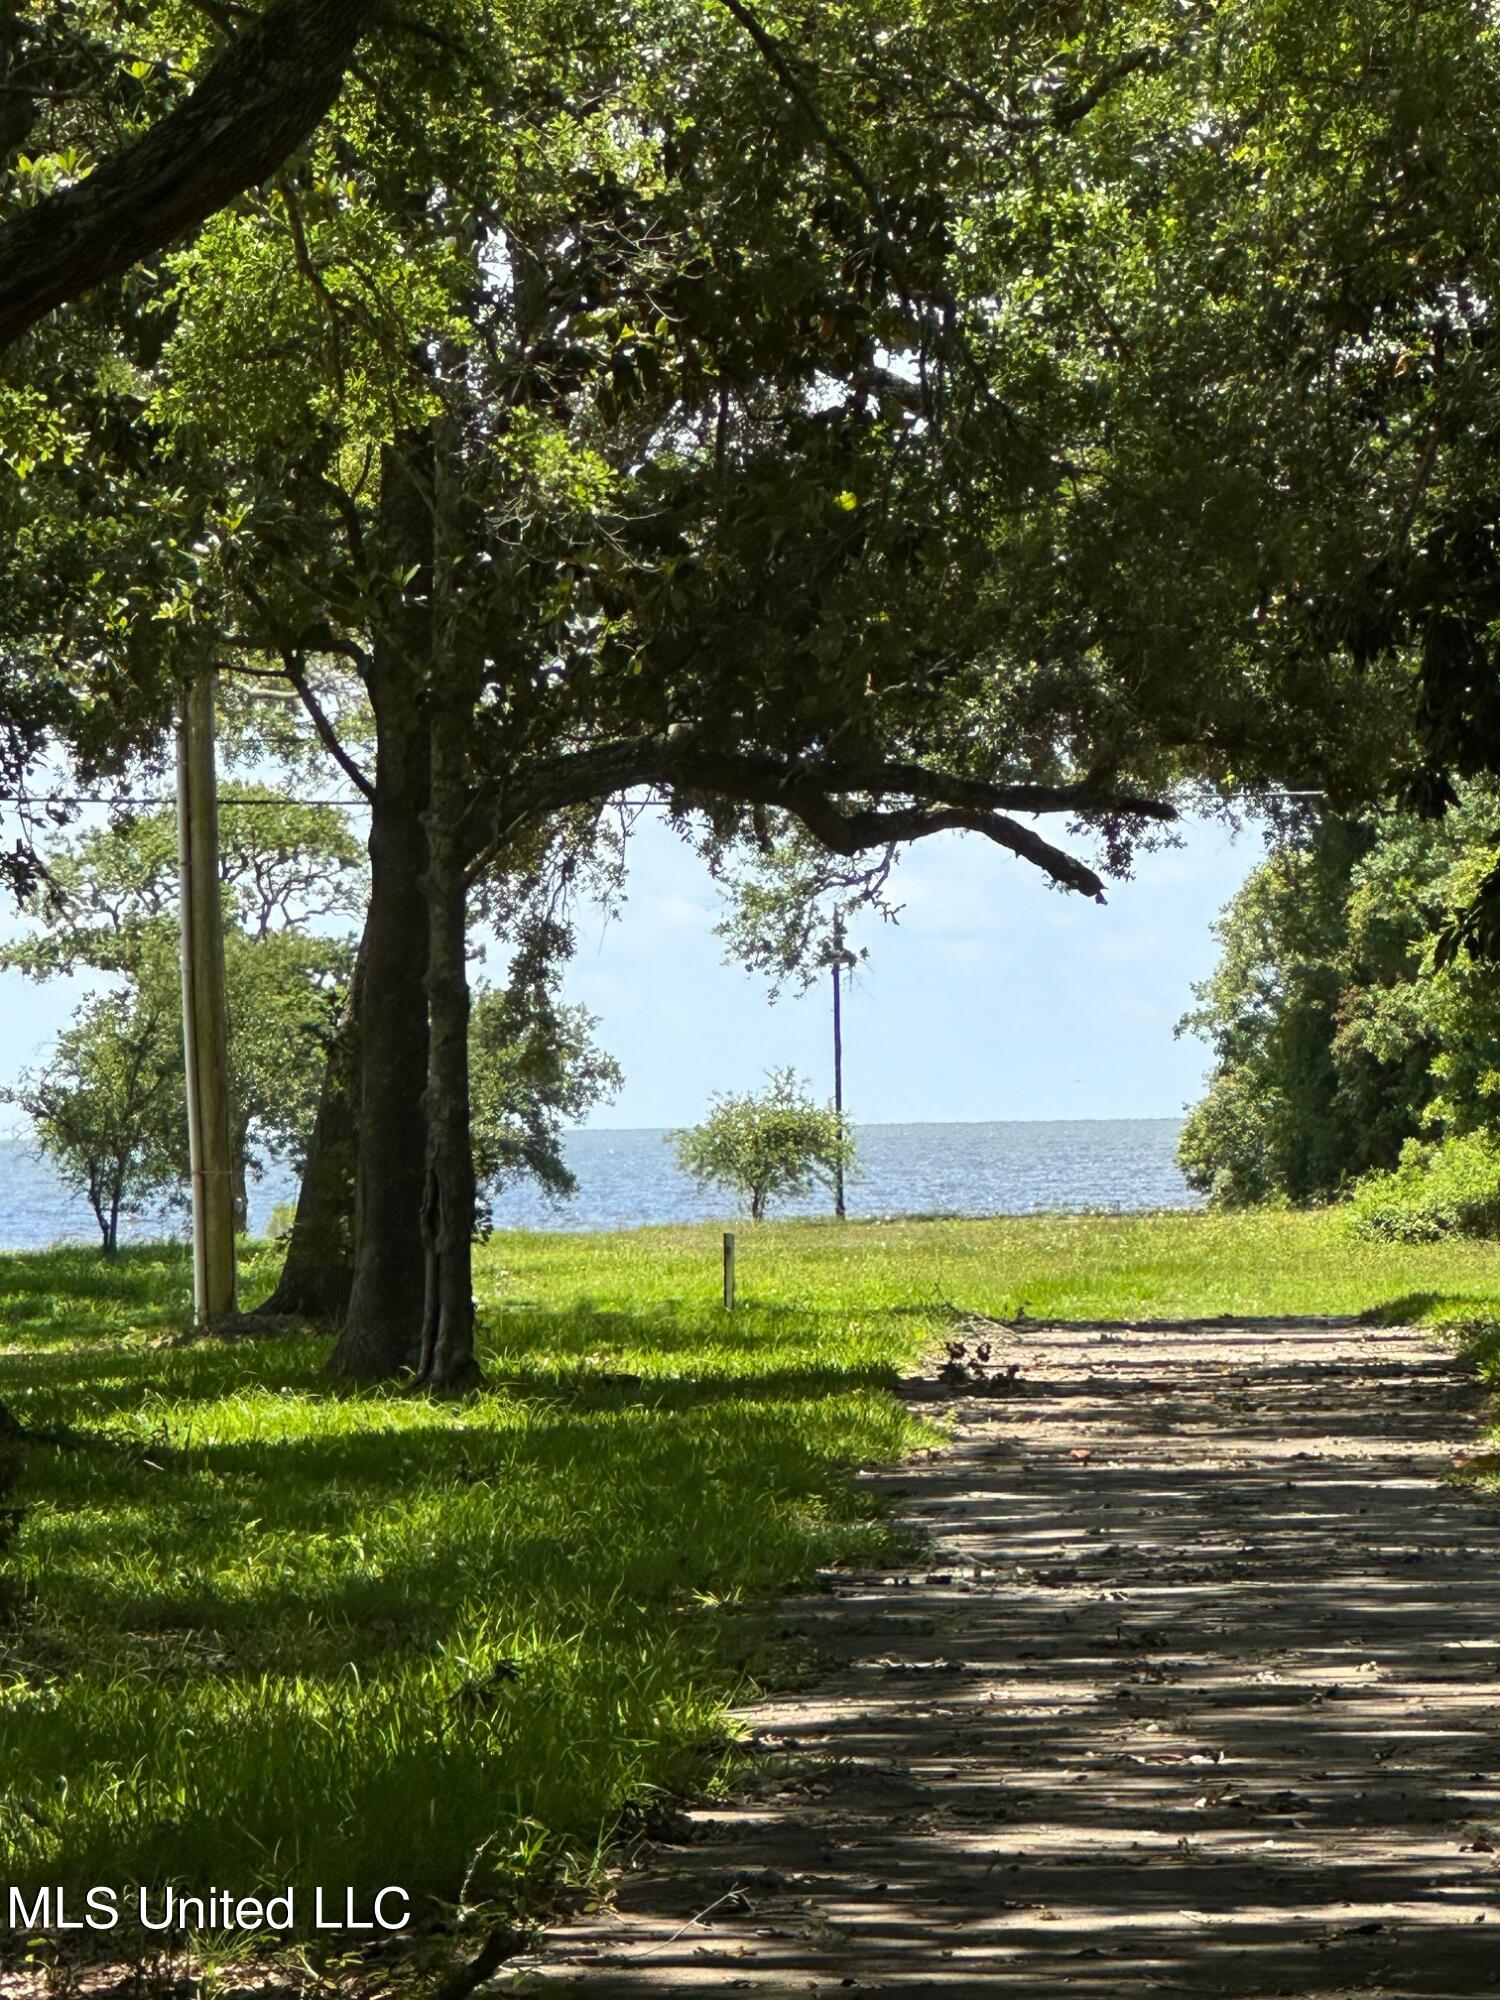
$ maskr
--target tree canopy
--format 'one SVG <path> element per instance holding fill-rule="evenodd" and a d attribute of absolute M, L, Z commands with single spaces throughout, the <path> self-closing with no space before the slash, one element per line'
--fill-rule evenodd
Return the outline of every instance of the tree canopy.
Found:
<path fill-rule="evenodd" d="M 1256 556 L 1243 532 L 1260 497 L 1222 445 L 1236 408 L 1203 408 L 1201 351 L 1184 344 L 1176 304 L 1201 286 L 1213 246 L 1176 241 L 1153 217 L 1204 192 L 1195 132 L 1206 67 L 1244 50 L 1230 33 L 1189 15 L 1076 11 L 1065 25 L 968 14 L 890 27 L 843 9 L 801 39 L 748 11 L 664 6 L 580 31 L 562 57 L 551 18 L 474 8 L 358 71 L 310 151 L 155 269 L 148 317 L 58 330 L 72 396 L 37 416 L 37 518 L 24 508 L 15 564 L 52 594 L 36 627 L 114 681 L 111 730 L 144 701 L 158 712 L 195 648 L 230 642 L 304 660 L 321 639 L 358 645 L 391 582 L 360 563 L 380 462 L 463 386 L 470 458 L 483 439 L 488 576 L 465 576 L 466 610 L 508 693 L 482 720 L 511 766 L 525 753 L 532 793 L 567 800 L 633 778 L 815 822 L 819 840 L 856 852 L 943 826 L 971 826 L 1093 894 L 1099 875 L 1013 819 L 1028 807 L 1094 820 L 1117 861 L 1141 810 L 1182 778 L 1352 780 L 1359 761 L 1328 723 L 1349 696 L 1348 676 L 1302 663 L 1295 717 L 1238 649 Z M 126 520 L 100 552 L 95 524 L 106 490 Z M 1243 325 L 1225 362 L 1245 366 L 1264 329 Z M 1186 591 L 1178 547 L 1190 522 L 1201 547 Z M 839 807 L 862 794 L 899 802 L 882 813 Z M 100 378 L 100 344 L 124 364 Z"/>
<path fill-rule="evenodd" d="M 854 893 L 880 884 L 898 847 L 940 831 L 971 830 L 1068 889 L 1099 896 L 1194 786 L 1210 801 L 1312 792 L 1357 810 L 1397 777 L 1424 810 L 1442 805 L 1456 738 L 1438 728 L 1441 658 L 1480 687 L 1482 591 L 1456 555 L 1487 506 L 1489 224 L 1479 188 L 1499 95 L 1495 34 L 1479 6 L 1129 6 L 774 9 L 655 0 L 608 12 L 449 0 L 425 14 L 381 21 L 320 124 L 178 246 L 35 326 L 7 359 L 0 585 L 12 791 L 49 743 L 105 774 L 153 751 L 181 681 L 212 660 L 296 690 L 337 769 L 372 805 L 371 971 L 359 1085 L 366 1159 L 428 1160 L 423 1192 L 387 1164 L 357 1204 L 375 1263 L 355 1287 L 344 1357 L 352 1372 L 441 1367 L 451 1317 L 455 1379 L 470 1365 L 467 921 L 483 882 L 560 835 L 584 851 L 611 800 L 649 790 L 718 857 L 801 846 Z M 12 198 L 37 212 L 79 174 L 64 128 L 119 125 L 109 40 L 46 154 L 28 155 Z M 370 697 L 375 742 L 352 743 L 315 693 L 329 661 L 352 667 Z M 148 82 L 171 96 L 183 30 L 164 11 L 145 27 Z M 380 1257 L 417 1265 L 396 1213 L 425 1217 L 428 1303 L 420 1313 Z M 420 1111 L 399 1097 L 416 1066 L 428 1077 Z"/>

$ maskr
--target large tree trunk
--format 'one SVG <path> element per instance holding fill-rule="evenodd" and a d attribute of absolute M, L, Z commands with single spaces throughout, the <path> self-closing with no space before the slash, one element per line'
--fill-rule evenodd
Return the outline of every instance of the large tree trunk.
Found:
<path fill-rule="evenodd" d="M 358 1124 L 358 1027 L 363 1003 L 365 948 L 361 942 L 341 1018 L 328 1052 L 315 1121 L 301 1178 L 295 1215 L 283 1267 L 274 1292 L 254 1311 L 267 1315 L 287 1315 L 335 1323 L 347 1313 L 352 1282 L 355 1166 Z"/>
<path fill-rule="evenodd" d="M 428 862 L 425 829 L 430 757 L 422 680 L 431 648 L 430 608 L 432 525 L 427 477 L 431 448 L 408 439 L 403 450 L 387 448 L 382 459 L 381 560 L 386 576 L 414 571 L 398 605 L 376 632 L 368 684 L 378 732 L 370 838 L 371 895 L 364 940 L 366 983 L 360 1033 L 360 1074 L 353 1269 L 347 1317 L 328 1367 L 340 1377 L 370 1380 L 392 1377 L 420 1361 L 424 1287 L 422 1214 L 427 1146 L 422 1090 L 429 1062 L 425 990 L 429 926 L 423 887 Z"/>
<path fill-rule="evenodd" d="M 419 1380 L 447 1394 L 475 1387 L 481 1378 L 474 1350 L 472 1264 L 475 1188 L 470 1129 L 468 1035 L 470 1003 L 466 961 L 467 915 L 465 820 L 470 797 L 468 743 L 474 690 L 457 601 L 457 577 L 462 548 L 458 516 L 463 503 L 455 476 L 459 446 L 448 422 L 440 427 L 435 467 L 434 647 L 430 678 L 431 783 L 427 821 L 429 945 L 427 984 L 430 1033 L 426 1102 L 428 1141 L 423 1207 L 425 1295 Z"/>

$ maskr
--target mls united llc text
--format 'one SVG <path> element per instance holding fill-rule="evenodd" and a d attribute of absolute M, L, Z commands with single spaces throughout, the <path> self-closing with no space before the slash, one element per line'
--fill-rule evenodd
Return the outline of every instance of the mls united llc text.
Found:
<path fill-rule="evenodd" d="M 267 1895 L 242 1897 L 221 1888 L 190 1896 L 170 1887 L 157 1891 L 98 1886 L 68 1893 L 61 1887 L 44 1887 L 28 1892 L 11 1885 L 4 1908 L 10 1931 L 31 1935 L 50 1932 L 110 1931 L 131 1920 L 150 1932 L 292 1931 L 298 1924 L 298 1892 L 291 1888 Z M 363 1933 L 401 1931 L 411 1923 L 410 1898 L 405 1889 L 389 1885 L 362 1900 L 353 1889 L 327 1890 L 320 1886 L 313 1890 L 311 1909 L 304 1912 L 312 1930 Z"/>

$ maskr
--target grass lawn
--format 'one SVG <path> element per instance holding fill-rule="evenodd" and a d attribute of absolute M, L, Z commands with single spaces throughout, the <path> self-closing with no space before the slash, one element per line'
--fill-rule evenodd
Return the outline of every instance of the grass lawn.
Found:
<path fill-rule="evenodd" d="M 925 1441 L 889 1388 L 960 1312 L 1081 1318 L 1376 1311 L 1434 1322 L 1500 1320 L 1500 1245 L 1374 1246 L 1353 1241 L 1333 1216 L 1162 1216 L 766 1225 L 739 1231 L 739 1308 L 730 1319 L 718 1305 L 718 1233 L 707 1228 L 496 1237 L 478 1262 L 488 1392 L 456 1407 L 398 1393 L 338 1393 L 323 1382 L 319 1338 L 165 1345 L 183 1319 L 189 1280 L 181 1250 L 132 1250 L 112 1268 L 84 1250 L 0 1257 L 0 1394 L 29 1426 L 70 1432 L 74 1448 L 20 1448 L 0 1650 L 0 1883 L 256 1889 L 404 1885 L 429 1909 L 467 1900 L 521 1901 L 560 1871 L 587 1869 L 628 1803 L 702 1779 L 724 1739 L 726 1707 L 761 1675 L 786 1669 L 763 1611 L 824 1561 L 874 1556 L 889 1532 L 871 1518 L 853 1469 Z M 250 1252 L 246 1296 L 270 1283 L 270 1256 Z"/>

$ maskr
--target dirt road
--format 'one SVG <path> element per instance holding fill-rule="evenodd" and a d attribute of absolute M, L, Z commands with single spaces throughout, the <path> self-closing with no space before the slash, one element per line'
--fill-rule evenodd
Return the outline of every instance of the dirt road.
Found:
<path fill-rule="evenodd" d="M 914 1384 L 955 1427 L 951 1448 L 880 1478 L 931 1543 L 911 1573 L 839 1577 L 788 1614 L 830 1660 L 817 1692 L 769 1702 L 748 1716 L 763 1746 L 787 1758 L 758 1798 L 688 1813 L 619 1885 L 616 1911 L 563 1928 L 487 1990 L 615 2000 L 654 1996 L 1107 1996 L 1466 1996 L 1500 1992 L 1500 1507 L 1443 1481 L 1455 1454 L 1476 1448 L 1479 1397 L 1461 1364 L 1419 1333 L 1305 1319 L 1260 1322 L 965 1329 L 994 1346 L 989 1369 L 1018 1368 L 1010 1394 L 963 1396 Z"/>

